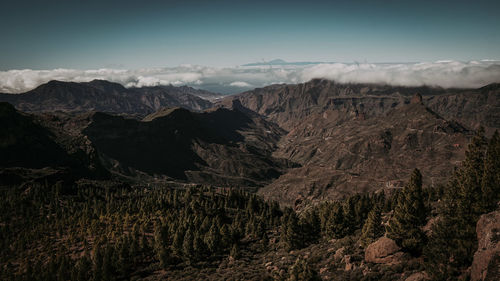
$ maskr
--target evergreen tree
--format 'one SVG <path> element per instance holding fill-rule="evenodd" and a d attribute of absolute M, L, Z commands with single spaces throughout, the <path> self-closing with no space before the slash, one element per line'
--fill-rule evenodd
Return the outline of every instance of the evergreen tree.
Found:
<path fill-rule="evenodd" d="M 181 229 L 178 229 L 175 233 L 172 246 L 174 253 L 178 256 L 182 256 L 183 252 L 184 233 L 185 232 Z"/>
<path fill-rule="evenodd" d="M 222 240 L 218 227 L 216 225 L 212 225 L 208 233 L 207 234 L 205 241 L 207 245 L 210 252 L 216 254 L 219 252 L 220 245 Z"/>
<path fill-rule="evenodd" d="M 435 280 L 456 280 L 463 270 L 471 265 L 473 254 L 477 249 L 476 222 L 480 215 L 484 211 L 485 205 L 482 201 L 483 197 L 481 193 L 490 187 L 483 185 L 485 174 L 485 156 L 486 142 L 483 129 L 480 129 L 472 139 L 466 152 L 466 157 L 460 168 L 456 170 L 444 191 L 443 197 L 439 206 L 439 216 L 432 228 L 432 233 L 425 251 L 426 261 L 426 269 Z"/>
<path fill-rule="evenodd" d="M 344 237 L 348 235 L 352 235 L 356 229 L 359 225 L 357 222 L 357 215 L 355 209 L 355 199 L 359 197 L 355 196 L 357 197 L 349 197 L 344 203 L 342 207 L 343 211 L 343 216 L 341 228 L 340 237 Z"/>
<path fill-rule="evenodd" d="M 305 214 L 301 219 L 300 225 L 301 225 L 303 235 L 305 236 L 303 240 L 305 241 L 314 242 L 318 240 L 320 236 L 321 228 L 321 223 L 317 210 L 313 209 L 305 213 Z"/>
<path fill-rule="evenodd" d="M 290 267 L 289 272 L 289 276 L 287 280 L 290 281 L 317 281 L 321 280 L 318 275 L 317 273 L 309 264 L 305 259 L 299 257 L 294 264 Z"/>
<path fill-rule="evenodd" d="M 96 244 L 93 250 L 93 259 L 92 257 L 93 263 L 93 280 L 97 281 L 98 280 L 102 280 L 103 262 L 103 256 L 102 251 L 100 245 Z"/>
<path fill-rule="evenodd" d="M 224 249 L 228 248 L 231 245 L 232 241 L 232 237 L 231 232 L 227 224 L 224 224 L 221 229 L 221 233 L 220 231 L 221 237 L 221 247 Z"/>
<path fill-rule="evenodd" d="M 158 258 L 160 265 L 161 268 L 166 270 L 171 261 L 171 256 L 170 249 L 166 247 L 161 247 L 157 253 Z"/>
<path fill-rule="evenodd" d="M 405 187 L 399 199 L 388 227 L 388 237 L 396 241 L 396 243 L 404 249 L 414 254 L 420 254 L 425 241 L 426 237 L 421 228 L 426 223 L 426 212 L 424 204 L 424 199 L 422 193 L 422 176 L 419 170 L 415 169 L 412 174 L 409 182 Z"/>
<path fill-rule="evenodd" d="M 361 244 L 365 247 L 369 245 L 369 244 L 373 242 L 384 234 L 384 227 L 382 226 L 381 213 L 378 207 L 374 207 L 369 213 L 367 219 L 364 224 L 362 231 L 361 239 Z"/>
<path fill-rule="evenodd" d="M 184 257 L 189 260 L 193 260 L 195 254 L 193 246 L 194 239 L 192 231 L 189 228 L 186 232 L 182 246 Z"/>
<path fill-rule="evenodd" d="M 195 235 L 193 243 L 193 249 L 195 254 L 195 258 L 196 260 L 200 260 L 204 258 L 204 257 L 208 255 L 207 251 L 207 247 L 202 238 L 201 239 L 201 234 L 198 233 L 200 232 L 195 232 Z"/>
<path fill-rule="evenodd" d="M 500 137 L 498 131 L 495 132 L 489 142 L 486 154 L 484 161 L 484 167 L 481 185 L 483 207 L 482 211 L 487 212 L 491 211 L 495 209 L 500 198 Z"/>
<path fill-rule="evenodd" d="M 286 249 L 291 250 L 301 248 L 302 244 L 301 237 L 299 222 L 296 213 L 292 211 L 289 214 L 285 224 L 283 226 L 282 224 L 283 237 Z"/>
<path fill-rule="evenodd" d="M 325 222 L 325 229 L 326 235 L 330 238 L 343 238 L 345 233 L 344 226 L 344 214 L 343 209 L 341 205 L 336 203 L 331 206 L 328 206 L 329 212 Z"/>
<path fill-rule="evenodd" d="M 234 259 L 239 259 L 240 257 L 240 249 L 238 243 L 234 243 L 232 247 L 230 252 L 230 256 Z"/>

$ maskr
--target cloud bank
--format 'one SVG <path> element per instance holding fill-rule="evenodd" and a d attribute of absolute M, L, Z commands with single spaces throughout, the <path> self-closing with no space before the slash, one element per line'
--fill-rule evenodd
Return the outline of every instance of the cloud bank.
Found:
<path fill-rule="evenodd" d="M 279 83 L 299 83 L 308 81 L 314 78 L 322 78 L 334 80 L 343 83 L 380 83 L 404 86 L 419 86 L 424 85 L 445 87 L 476 88 L 495 82 L 500 82 L 500 61 L 485 60 L 467 62 L 449 61 L 391 64 L 372 64 L 322 63 L 310 65 L 241 66 L 229 68 L 220 68 L 192 65 L 183 65 L 176 67 L 138 69 L 134 70 L 114 69 L 81 70 L 71 69 L 35 70 L 28 69 L 0 71 L 0 92 L 7 93 L 19 93 L 27 91 L 51 80 L 82 82 L 90 81 L 94 79 L 103 79 L 119 83 L 127 87 L 137 87 L 163 85 L 171 84 L 175 86 L 186 85 L 198 88 L 226 94 L 235 93 L 254 88 Z"/>

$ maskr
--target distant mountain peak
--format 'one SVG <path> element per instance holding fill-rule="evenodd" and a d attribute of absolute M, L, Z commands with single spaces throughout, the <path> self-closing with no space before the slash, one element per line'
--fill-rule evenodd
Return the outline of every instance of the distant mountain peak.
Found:
<path fill-rule="evenodd" d="M 281 59 L 275 59 L 268 62 L 270 64 L 283 64 L 287 63 L 287 62 Z"/>

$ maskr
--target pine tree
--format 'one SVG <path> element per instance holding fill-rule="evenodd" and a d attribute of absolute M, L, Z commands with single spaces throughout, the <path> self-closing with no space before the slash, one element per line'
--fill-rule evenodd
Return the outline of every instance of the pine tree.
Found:
<path fill-rule="evenodd" d="M 208 254 L 207 247 L 205 243 L 201 237 L 201 235 L 199 232 L 195 232 L 193 244 L 193 249 L 195 254 L 195 258 L 196 260 L 200 260 L 207 256 Z"/>
<path fill-rule="evenodd" d="M 358 226 L 357 219 L 357 215 L 355 209 L 355 201 L 357 197 L 350 197 L 344 203 L 342 207 L 343 211 L 343 221 L 342 226 L 341 237 L 344 237 L 348 235 L 352 235 Z"/>
<path fill-rule="evenodd" d="M 102 278 L 103 264 L 103 256 L 102 251 L 100 246 L 97 242 L 93 250 L 93 258 L 92 256 L 93 263 L 93 271 L 94 277 L 93 275 L 93 280 L 101 280 Z"/>
<path fill-rule="evenodd" d="M 232 247 L 230 252 L 230 256 L 234 259 L 239 259 L 240 255 L 240 251 L 238 243 L 234 243 Z"/>
<path fill-rule="evenodd" d="M 207 245 L 210 252 L 216 254 L 218 253 L 222 238 L 219 231 L 218 227 L 214 224 L 215 225 L 212 225 L 208 233 L 207 233 L 205 241 Z"/>
<path fill-rule="evenodd" d="M 181 229 L 178 229 L 175 233 L 172 246 L 174 253 L 178 256 L 182 256 L 183 252 L 184 233 L 185 232 Z"/>
<path fill-rule="evenodd" d="M 305 215 L 301 217 L 300 224 L 301 228 L 302 228 L 301 232 L 302 232 L 304 236 L 303 240 L 305 241 L 314 242 L 318 240 L 320 236 L 321 228 L 321 223 L 317 211 L 313 209 L 305 213 Z"/>
<path fill-rule="evenodd" d="M 344 213 L 343 209 L 341 205 L 337 203 L 327 207 L 330 209 L 327 217 L 325 223 L 325 229 L 326 235 L 330 238 L 343 238 L 345 233 L 344 222 Z"/>
<path fill-rule="evenodd" d="M 232 241 L 231 232 L 227 224 L 224 224 L 221 229 L 221 248 L 226 249 L 231 245 Z"/>
<path fill-rule="evenodd" d="M 290 267 L 289 272 L 289 276 L 287 280 L 290 281 L 317 281 L 321 280 L 318 275 L 316 271 L 311 267 L 307 261 L 302 258 L 299 257 L 294 264 Z"/>
<path fill-rule="evenodd" d="M 182 246 L 183 250 L 184 257 L 189 260 L 191 260 L 194 258 L 195 254 L 193 246 L 193 243 L 194 239 L 192 231 L 189 228 L 186 232 Z"/>
<path fill-rule="evenodd" d="M 419 170 L 415 169 L 412 174 L 409 182 L 405 187 L 399 199 L 388 227 L 388 237 L 394 240 L 400 246 L 404 249 L 416 255 L 420 254 L 426 238 L 421 228 L 426 223 L 426 213 L 422 191 L 422 176 Z"/>
<path fill-rule="evenodd" d="M 302 244 L 300 231 L 300 227 L 298 221 L 298 219 L 296 213 L 292 211 L 293 212 L 289 213 L 288 218 L 285 223 L 282 227 L 283 235 L 285 246 L 288 250 L 291 250 L 301 248 Z"/>
<path fill-rule="evenodd" d="M 489 142 L 486 154 L 484 161 L 484 167 L 481 185 L 483 207 L 482 211 L 487 212 L 491 211 L 495 209 L 500 198 L 500 137 L 498 131 L 495 132 Z"/>
<path fill-rule="evenodd" d="M 459 212 L 457 215 L 469 217 L 482 213 L 482 206 L 481 201 L 482 197 L 481 192 L 482 181 L 484 174 L 484 165 L 485 153 L 487 142 L 486 138 L 484 136 L 484 128 L 480 128 L 469 144 L 465 159 L 462 164 L 462 166 L 457 172 L 458 180 L 456 188 L 458 208 L 457 211 Z"/>
<path fill-rule="evenodd" d="M 471 265 L 473 254 L 477 248 L 476 223 L 480 215 L 484 211 L 485 205 L 482 201 L 483 197 L 482 191 L 490 187 L 483 186 L 484 180 L 486 163 L 484 158 L 485 156 L 486 142 L 483 129 L 480 129 L 472 139 L 466 152 L 466 157 L 460 168 L 456 170 L 444 191 L 443 197 L 439 206 L 439 216 L 432 228 L 432 233 L 425 251 L 426 261 L 426 271 L 430 273 L 434 280 L 455 280 L 461 274 L 462 270 Z"/>
<path fill-rule="evenodd" d="M 362 230 L 361 240 L 361 244 L 365 247 L 376 240 L 377 238 L 381 237 L 384 233 L 384 227 L 382 226 L 381 213 L 378 207 L 374 207 L 369 213 Z"/>
<path fill-rule="evenodd" d="M 171 261 L 171 253 L 169 248 L 165 247 L 161 247 L 157 253 L 159 262 L 160 262 L 160 267 L 163 269 L 167 269 L 167 268 Z"/>

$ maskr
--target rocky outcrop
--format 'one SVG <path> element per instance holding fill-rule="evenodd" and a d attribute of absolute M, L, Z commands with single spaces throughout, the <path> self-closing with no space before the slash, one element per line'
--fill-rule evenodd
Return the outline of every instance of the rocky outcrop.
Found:
<path fill-rule="evenodd" d="M 384 236 L 380 238 L 376 241 L 369 245 L 365 250 L 365 260 L 366 262 L 386 264 L 397 264 L 402 262 L 405 253 L 401 252 L 401 248 L 397 245 L 395 241 L 391 239 Z"/>
<path fill-rule="evenodd" d="M 479 220 L 476 228 L 478 243 L 478 249 L 474 255 L 474 257 L 471 269 L 471 280 L 475 281 L 480 280 L 486 281 L 487 280 L 500 280 L 500 210 L 482 215 Z"/>

